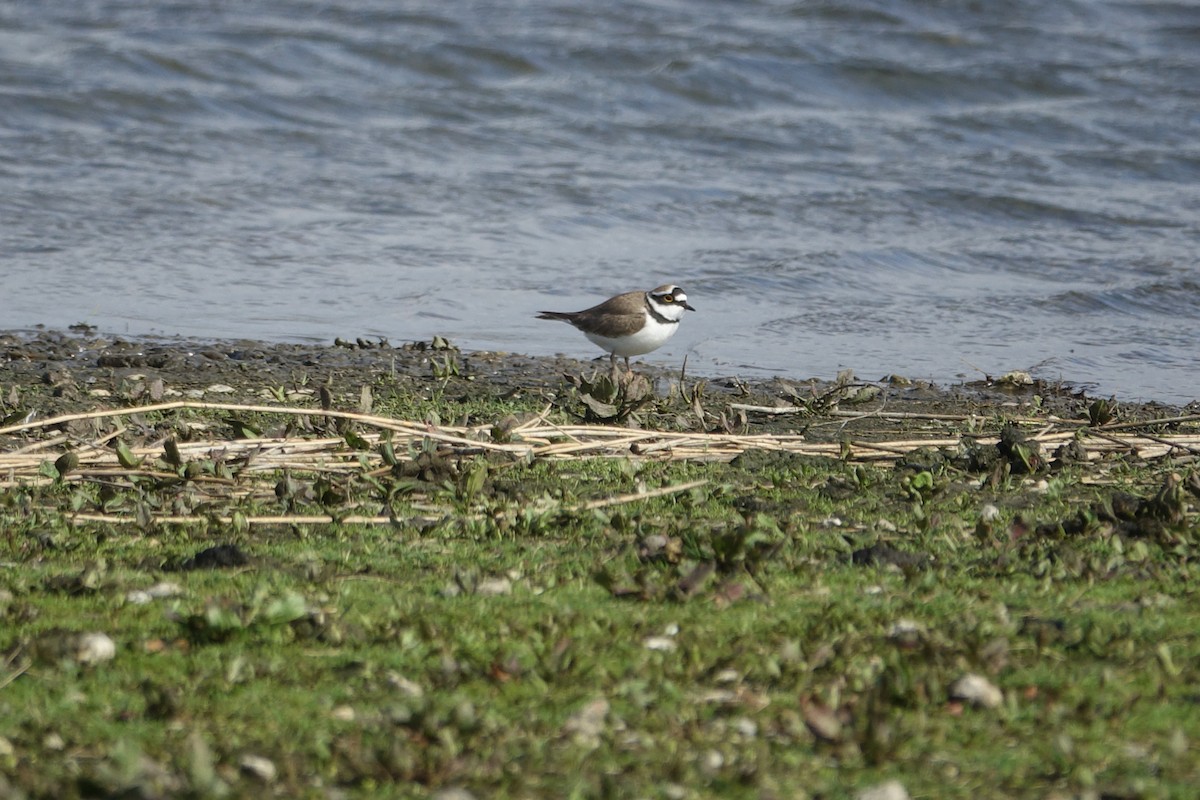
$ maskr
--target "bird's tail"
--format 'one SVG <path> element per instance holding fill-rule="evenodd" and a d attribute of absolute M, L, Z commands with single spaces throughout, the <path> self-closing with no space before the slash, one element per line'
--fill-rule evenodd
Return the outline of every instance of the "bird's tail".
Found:
<path fill-rule="evenodd" d="M 536 318 L 539 319 L 570 321 L 574 315 L 569 312 L 557 312 L 543 311 L 538 314 Z"/>

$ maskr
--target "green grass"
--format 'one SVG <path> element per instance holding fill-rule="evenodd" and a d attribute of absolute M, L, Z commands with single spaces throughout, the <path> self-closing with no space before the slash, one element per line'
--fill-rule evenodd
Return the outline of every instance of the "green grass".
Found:
<path fill-rule="evenodd" d="M 1105 459 L 1108 485 L 1084 483 L 1097 464 L 1047 472 L 1048 491 L 1005 471 L 992 483 L 951 464 L 886 469 L 811 458 L 751 454 L 731 464 L 640 464 L 616 459 L 522 464 L 468 457 L 427 482 L 402 473 L 347 480 L 347 502 L 391 502 L 400 520 L 435 505 L 438 521 L 425 526 L 70 526 L 67 511 L 104 502 L 97 487 L 66 483 L 0 491 L 0 789 L 15 797 L 351 796 L 422 797 L 456 785 L 483 797 L 842 797 L 894 777 L 916 798 L 1075 796 L 1191 797 L 1200 781 L 1200 616 L 1195 592 L 1200 526 L 1184 500 L 1177 518 L 1109 519 L 1095 511 L 1120 491 L 1149 499 L 1178 464 Z M 536 407 L 541 401 L 403 397 L 378 384 L 375 412 L 495 420 Z M 984 675 L 1005 693 L 1000 708 L 978 709 L 951 699 L 949 686 L 965 672 Z M 105 631 L 118 646 L 115 660 L 85 667 L 73 659 L 73 633 Z M 250 556 L 248 565 L 218 569 L 174 569 L 197 551 L 228 542 Z M 585 511 L 581 503 L 698 479 L 709 483 L 679 494 Z M 165 507 L 191 487 L 146 482 L 120 489 L 127 508 L 152 496 Z M 924 565 L 859 564 L 850 554 L 879 543 L 922 557 Z M 163 580 L 179 584 L 179 595 L 135 605 L 127 595 Z M 267 758 L 276 772 L 268 781 L 239 767 L 247 755 Z M 256 499 L 236 506 L 245 513 L 279 513 L 281 504 Z M 290 510 L 320 512 L 327 504 L 297 499 Z M 1081 531 L 1068 524 L 1082 508 L 1093 514 Z M 981 524 L 979 511 L 991 502 L 1000 518 Z M 918 626 L 908 637 L 891 633 L 902 619 Z M 590 722 L 581 711 L 602 700 Z"/>

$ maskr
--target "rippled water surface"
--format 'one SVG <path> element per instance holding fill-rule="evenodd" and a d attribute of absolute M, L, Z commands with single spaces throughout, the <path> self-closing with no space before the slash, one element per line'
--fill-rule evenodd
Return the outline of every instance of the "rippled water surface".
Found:
<path fill-rule="evenodd" d="M 1187 402 L 1200 396 L 1200 4 L 1185 2 L 699 2 L 363 2 L 94 0 L 76 3 L 0 4 L 0 328 L 92 323 L 109 332 L 287 340 L 383 335 L 395 341 L 445 335 L 465 348 L 590 356 L 593 346 L 566 325 L 533 320 L 536 310 L 576 310 L 619 291 L 677 281 L 699 310 L 652 360 L 702 373 L 831 377 L 841 367 L 873 379 L 892 372 L 949 382 L 1022 368 L 1128 398 Z"/>

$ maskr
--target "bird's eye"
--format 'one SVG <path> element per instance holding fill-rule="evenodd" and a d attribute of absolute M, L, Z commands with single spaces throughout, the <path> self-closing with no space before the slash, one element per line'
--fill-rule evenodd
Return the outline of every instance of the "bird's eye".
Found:
<path fill-rule="evenodd" d="M 663 301 L 668 304 L 672 303 L 676 300 L 673 295 L 668 294 L 663 297 Z"/>

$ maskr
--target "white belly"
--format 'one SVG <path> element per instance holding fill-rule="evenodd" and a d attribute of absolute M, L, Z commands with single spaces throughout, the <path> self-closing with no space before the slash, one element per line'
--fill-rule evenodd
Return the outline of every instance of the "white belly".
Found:
<path fill-rule="evenodd" d="M 588 339 L 606 351 L 620 357 L 630 357 L 648 353 L 662 346 L 676 331 L 678 324 L 662 324 L 652 320 L 648 320 L 647 324 L 637 333 L 627 337 L 616 339 L 584 332 Z"/>

